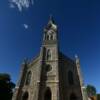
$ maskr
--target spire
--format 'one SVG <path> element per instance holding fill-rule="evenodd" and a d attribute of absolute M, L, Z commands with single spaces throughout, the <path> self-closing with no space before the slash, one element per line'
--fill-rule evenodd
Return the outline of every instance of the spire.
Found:
<path fill-rule="evenodd" d="M 79 58 L 77 54 L 75 54 L 76 64 L 80 64 L 80 62 Z"/>
<path fill-rule="evenodd" d="M 48 24 L 54 24 L 55 23 L 53 18 L 52 13 L 49 18 L 49 20 Z"/>
<path fill-rule="evenodd" d="M 78 56 L 79 55 L 75 55 L 76 63 L 78 74 L 80 82 L 82 94 L 83 100 L 87 100 L 88 96 L 87 95 L 86 88 L 84 83 L 82 71 L 81 72 L 80 60 Z"/>
<path fill-rule="evenodd" d="M 58 37 L 57 36 L 58 30 L 57 25 L 56 25 L 52 16 L 51 14 L 49 17 L 49 20 L 47 24 L 44 29 L 43 42 L 43 43 L 49 41 L 54 41 L 52 42 L 57 41 Z"/>
<path fill-rule="evenodd" d="M 44 29 L 45 33 L 46 32 L 50 30 L 52 30 L 56 32 L 57 30 L 57 25 L 56 25 L 52 15 L 50 15 L 48 23 Z"/>
<path fill-rule="evenodd" d="M 24 63 L 24 65 L 28 63 L 28 58 L 24 58 L 23 62 L 22 63 L 23 65 Z"/>
<path fill-rule="evenodd" d="M 82 86 L 84 86 L 83 75 L 81 71 L 80 60 L 78 56 L 79 55 L 75 55 L 76 63 L 78 73 L 80 80 L 81 87 Z"/>

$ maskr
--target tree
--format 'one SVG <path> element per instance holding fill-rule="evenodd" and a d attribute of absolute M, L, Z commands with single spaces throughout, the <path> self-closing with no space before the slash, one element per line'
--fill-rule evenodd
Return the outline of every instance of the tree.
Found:
<path fill-rule="evenodd" d="M 96 96 L 96 88 L 95 87 L 91 85 L 87 85 L 86 89 L 87 91 L 88 97 L 91 97 Z"/>
<path fill-rule="evenodd" d="M 100 100 L 100 94 L 97 94 L 97 100 Z"/>
<path fill-rule="evenodd" d="M 11 80 L 10 75 L 5 73 L 1 73 L 0 76 L 0 100 L 11 100 L 13 92 L 13 90 L 15 86 L 15 85 Z"/>

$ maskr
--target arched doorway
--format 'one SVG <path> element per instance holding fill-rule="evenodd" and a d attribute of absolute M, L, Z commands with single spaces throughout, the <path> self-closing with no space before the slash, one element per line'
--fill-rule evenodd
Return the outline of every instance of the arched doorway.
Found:
<path fill-rule="evenodd" d="M 77 100 L 77 97 L 73 92 L 70 96 L 70 100 Z"/>
<path fill-rule="evenodd" d="M 22 100 L 28 100 L 29 94 L 28 96 L 28 92 L 25 92 L 22 97 Z"/>
<path fill-rule="evenodd" d="M 47 88 L 45 92 L 44 99 L 45 100 L 51 100 L 51 92 L 50 88 Z"/>

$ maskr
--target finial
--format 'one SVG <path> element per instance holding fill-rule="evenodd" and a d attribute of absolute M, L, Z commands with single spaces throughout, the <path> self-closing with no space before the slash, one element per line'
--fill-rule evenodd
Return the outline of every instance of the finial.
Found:
<path fill-rule="evenodd" d="M 51 13 L 50 15 L 49 20 L 50 23 L 54 23 L 53 17 Z"/>
<path fill-rule="evenodd" d="M 23 63 L 23 64 L 27 64 L 28 62 L 28 58 L 24 58 Z"/>
<path fill-rule="evenodd" d="M 76 60 L 78 57 L 78 55 L 76 53 L 75 56 Z"/>
<path fill-rule="evenodd" d="M 76 64 L 80 63 L 80 60 L 77 54 L 75 54 L 75 56 Z"/>
<path fill-rule="evenodd" d="M 50 19 L 51 21 L 53 17 L 51 13 L 50 15 Z"/>

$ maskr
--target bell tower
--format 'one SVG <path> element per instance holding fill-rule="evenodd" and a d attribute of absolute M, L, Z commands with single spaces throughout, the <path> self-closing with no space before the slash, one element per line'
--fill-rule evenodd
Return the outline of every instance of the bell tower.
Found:
<path fill-rule="evenodd" d="M 57 42 L 58 38 L 57 39 L 57 34 L 58 28 L 57 30 L 57 25 L 56 25 L 52 16 L 51 15 L 49 21 L 47 25 L 44 29 L 44 36 L 43 40 L 45 40 L 43 42 L 49 41 L 53 41 Z"/>
<path fill-rule="evenodd" d="M 44 29 L 43 41 L 42 45 L 43 55 L 43 60 L 48 61 L 57 60 L 58 58 L 58 54 L 57 56 L 58 50 L 58 31 L 57 26 L 54 21 L 52 17 L 50 15 L 50 17 L 49 21 L 47 25 Z"/>
<path fill-rule="evenodd" d="M 41 54 L 41 63 L 42 61 L 41 68 L 40 82 L 39 87 L 40 85 L 39 90 L 39 97 L 38 95 L 39 99 L 37 100 L 58 100 L 59 90 L 58 92 L 59 88 L 59 84 L 58 69 L 58 35 L 57 37 L 58 33 L 57 35 L 58 31 L 57 26 L 54 21 L 52 17 L 51 16 L 47 25 L 44 29 L 43 41 L 40 54 Z M 49 99 L 46 98 L 50 97 L 49 98 Z"/>

